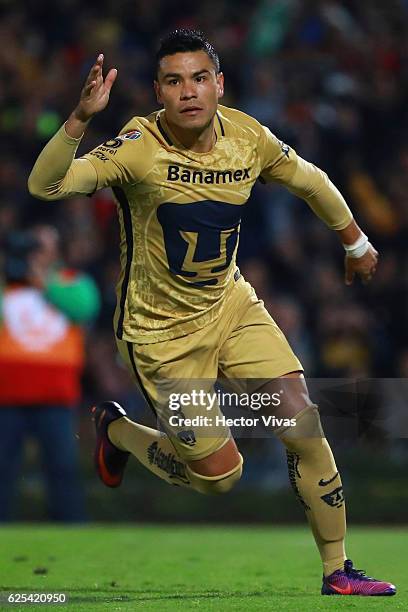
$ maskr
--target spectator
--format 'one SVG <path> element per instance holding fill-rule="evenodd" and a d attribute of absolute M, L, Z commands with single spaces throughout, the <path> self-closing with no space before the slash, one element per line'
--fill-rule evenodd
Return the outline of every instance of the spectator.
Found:
<path fill-rule="evenodd" d="M 50 519 L 61 521 L 82 521 L 86 517 L 81 486 L 78 474 L 78 450 L 75 432 L 76 407 L 81 397 L 80 379 L 84 361 L 84 332 L 80 325 L 94 318 L 99 308 L 99 294 L 92 280 L 88 277 L 63 268 L 59 260 L 57 231 L 49 226 L 39 226 L 29 231 L 12 233 L 7 239 L 4 263 L 4 288 L 0 306 L 0 412 L 2 419 L 0 430 L 0 520 L 5 521 L 15 518 L 14 495 L 25 438 L 29 435 L 35 437 L 42 451 L 42 463 L 48 490 Z"/>

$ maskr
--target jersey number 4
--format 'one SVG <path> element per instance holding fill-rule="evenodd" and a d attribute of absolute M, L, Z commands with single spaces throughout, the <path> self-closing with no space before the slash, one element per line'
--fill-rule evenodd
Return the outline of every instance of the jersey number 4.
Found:
<path fill-rule="evenodd" d="M 174 274 L 190 279 L 195 286 L 214 285 L 218 283 L 221 273 L 228 269 L 237 248 L 241 215 L 241 206 L 227 203 L 210 201 L 205 201 L 182 204 L 165 203 L 159 206 L 157 216 L 163 230 L 164 240 L 169 269 Z"/>

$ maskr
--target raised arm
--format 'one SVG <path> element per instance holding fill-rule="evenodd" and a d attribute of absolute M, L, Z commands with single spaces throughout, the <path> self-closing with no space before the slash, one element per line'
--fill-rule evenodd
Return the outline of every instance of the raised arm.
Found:
<path fill-rule="evenodd" d="M 104 80 L 102 71 L 104 56 L 100 54 L 90 71 L 81 93 L 79 102 L 67 121 L 46 145 L 37 159 L 28 180 L 28 188 L 31 195 L 44 200 L 58 200 L 74 194 L 83 194 L 92 193 L 97 187 L 98 178 L 95 168 L 88 159 L 75 159 L 75 155 L 80 142 L 89 122 L 95 114 L 101 111 L 107 106 L 111 89 L 117 75 L 117 69 L 111 69 Z"/>

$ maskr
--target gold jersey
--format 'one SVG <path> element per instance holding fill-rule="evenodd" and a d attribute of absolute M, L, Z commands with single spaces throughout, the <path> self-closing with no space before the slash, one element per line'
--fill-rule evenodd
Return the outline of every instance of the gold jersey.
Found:
<path fill-rule="evenodd" d="M 216 144 L 208 153 L 194 153 L 177 141 L 167 124 L 164 111 L 155 112 L 147 117 L 133 117 L 118 136 L 109 140 L 81 158 L 70 162 L 69 171 L 42 187 L 44 193 L 35 193 L 49 200 L 85 191 L 90 182 L 75 177 L 91 172 L 95 189 L 112 186 L 118 205 L 121 238 L 121 273 L 117 288 L 118 304 L 115 319 L 116 335 L 121 339 L 137 343 L 153 343 L 183 336 L 209 324 L 219 317 L 239 272 L 235 266 L 242 212 L 256 181 L 281 183 L 308 202 L 315 212 L 333 229 L 342 229 L 350 223 L 352 216 L 341 195 L 323 172 L 303 159 L 253 118 L 237 110 L 219 106 L 215 119 Z M 64 133 L 60 137 L 59 148 L 79 143 Z M 34 184 L 42 165 L 39 158 L 32 174 Z M 48 159 L 45 147 L 42 155 L 42 163 Z"/>

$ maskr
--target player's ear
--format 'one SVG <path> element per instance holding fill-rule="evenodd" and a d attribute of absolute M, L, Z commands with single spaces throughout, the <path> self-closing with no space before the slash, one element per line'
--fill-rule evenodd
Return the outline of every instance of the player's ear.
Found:
<path fill-rule="evenodd" d="M 154 88 L 156 96 L 156 98 L 159 104 L 162 104 L 162 100 L 160 86 L 159 82 L 156 80 L 154 80 Z"/>
<path fill-rule="evenodd" d="M 222 72 L 219 72 L 216 77 L 217 79 L 217 90 L 218 96 L 219 98 L 223 97 L 224 93 L 224 76 Z"/>

